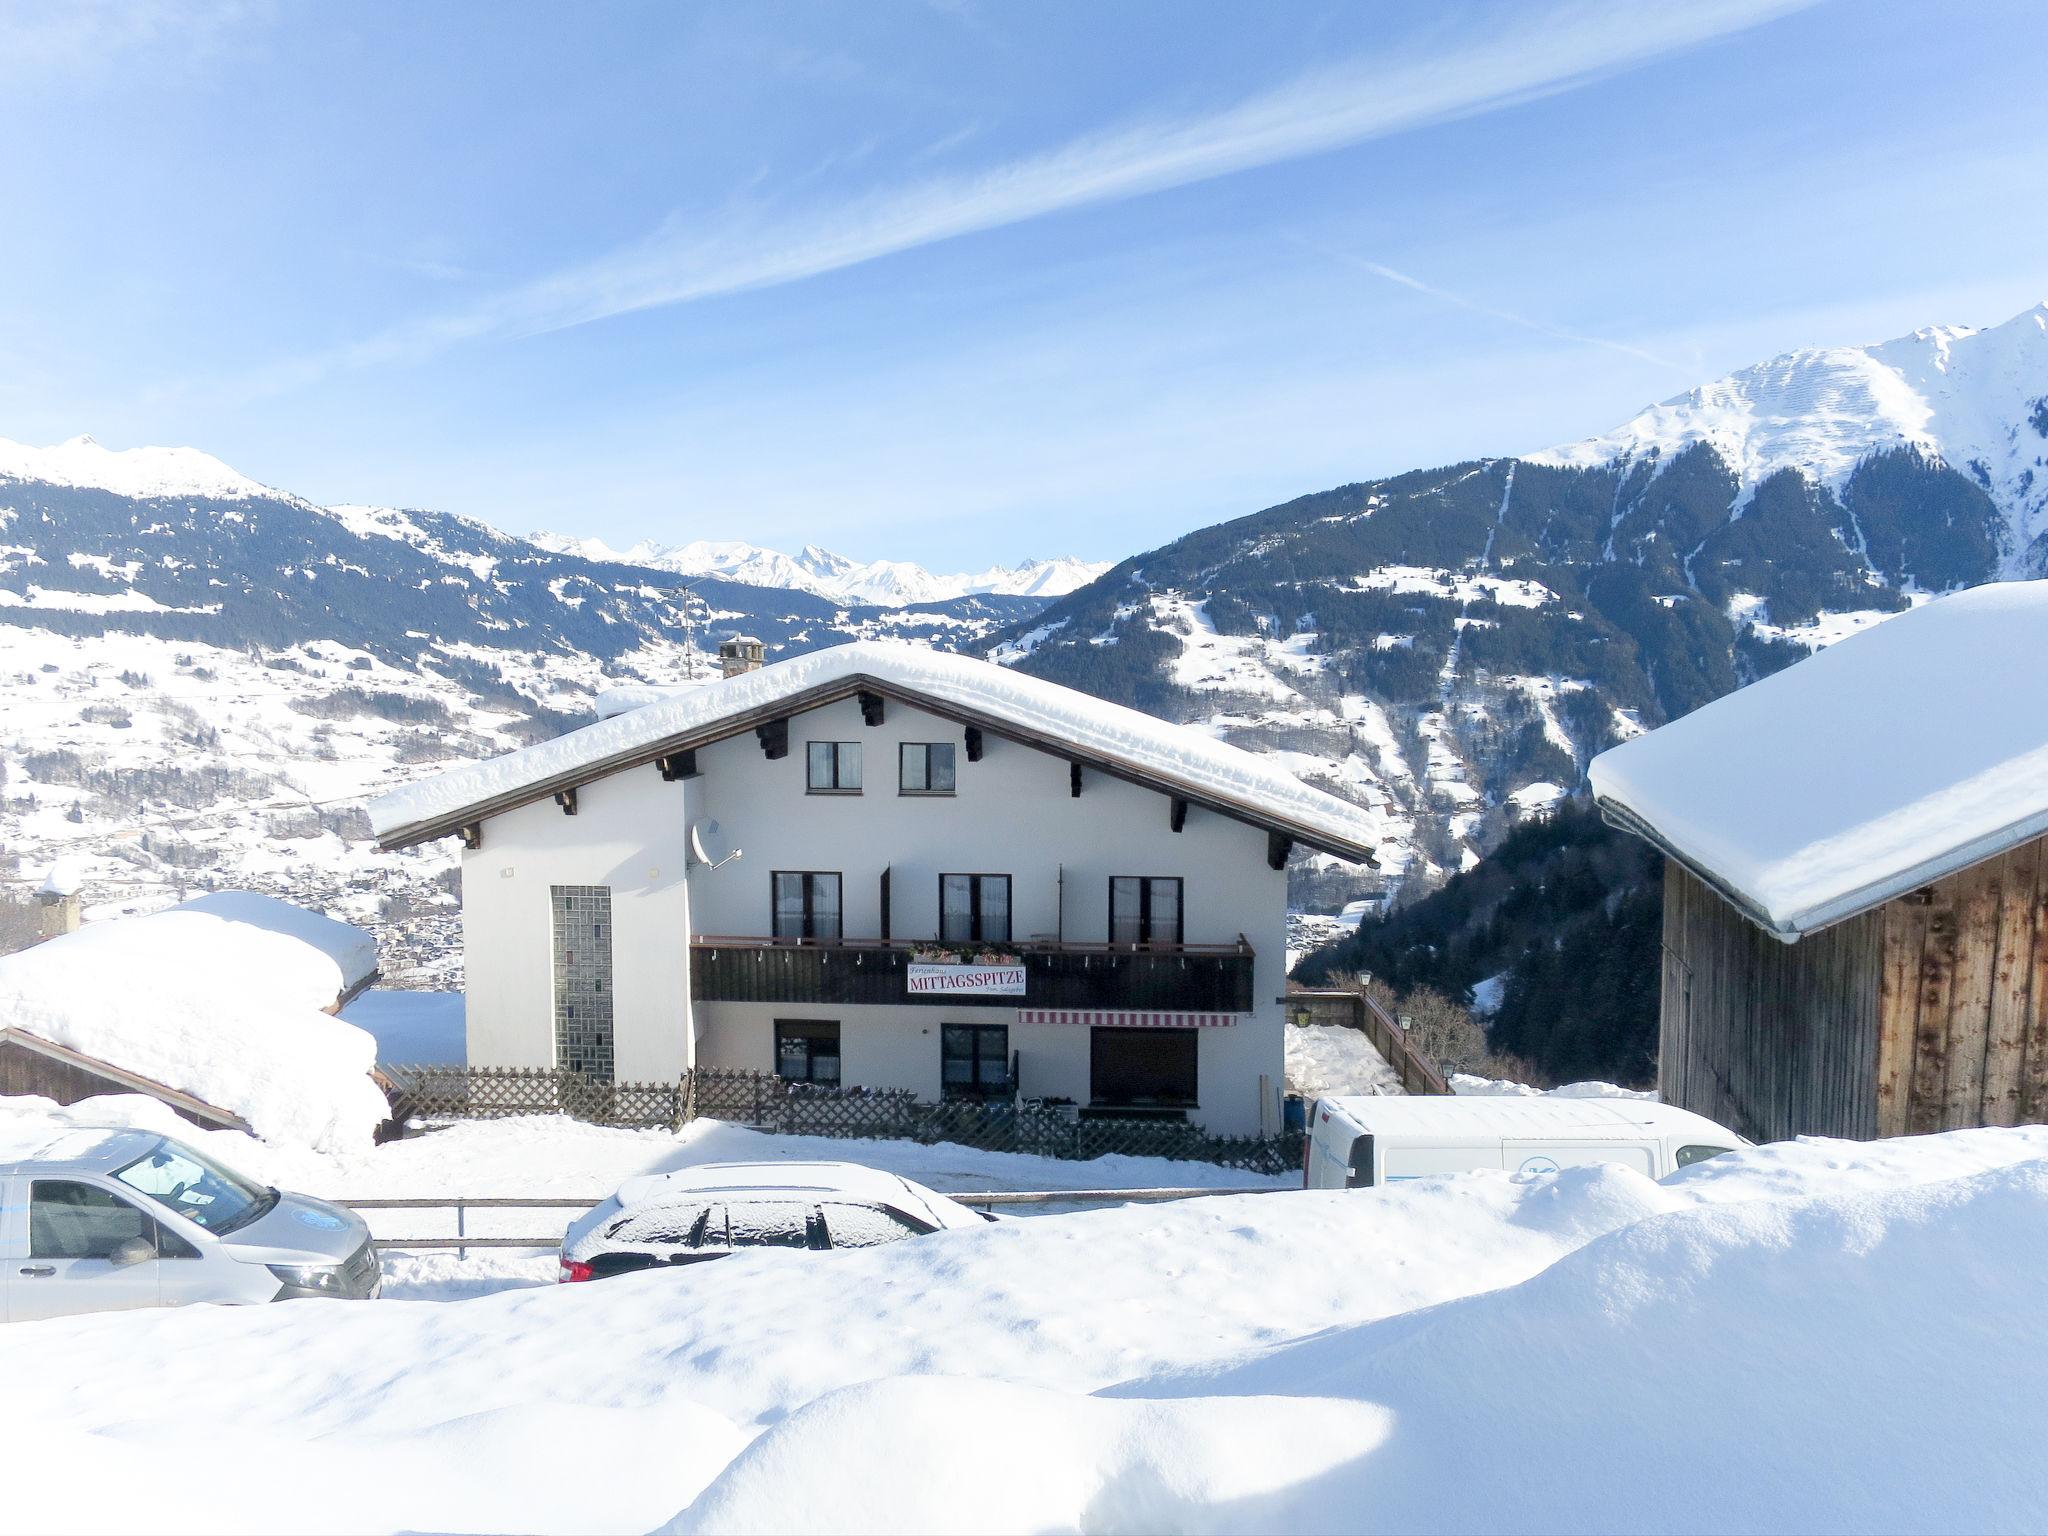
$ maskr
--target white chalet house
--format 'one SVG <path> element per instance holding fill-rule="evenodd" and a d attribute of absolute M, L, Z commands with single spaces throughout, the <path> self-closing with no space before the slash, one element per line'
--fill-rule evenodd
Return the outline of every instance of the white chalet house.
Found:
<path fill-rule="evenodd" d="M 768 1071 L 821 1084 L 911 1089 L 927 1100 L 1051 1098 L 1104 1114 L 1182 1116 L 1218 1134 L 1277 1131 L 1283 1078 L 1286 861 L 1295 846 L 1369 863 L 1379 816 L 1304 784 L 1270 761 L 1169 723 L 989 663 L 907 644 L 872 642 L 829 648 L 711 682 L 499 758 L 452 770 L 378 798 L 369 811 L 383 848 L 461 837 L 469 1061 L 473 1065 L 575 1068 L 599 1080 L 671 1080 L 694 1065 Z"/>

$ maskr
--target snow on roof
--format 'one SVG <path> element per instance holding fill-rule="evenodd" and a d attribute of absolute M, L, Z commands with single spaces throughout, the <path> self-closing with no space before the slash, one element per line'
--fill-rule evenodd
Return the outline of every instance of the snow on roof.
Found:
<path fill-rule="evenodd" d="M 1788 942 L 2048 831 L 2048 675 L 2036 662 L 2048 629 L 2048 581 L 1995 584 L 1941 598 L 1876 626 L 1596 758 L 1589 769 L 1594 795 L 1610 818 L 1650 838 L 1728 896 L 1751 919 Z"/>
<path fill-rule="evenodd" d="M 182 495 L 232 499 L 273 494 L 219 460 L 193 448 L 141 447 L 125 450 L 107 450 L 89 436 L 82 435 L 43 449 L 0 438 L 0 480 L 15 479 L 73 487 L 104 489 L 124 496 L 144 498 Z"/>
<path fill-rule="evenodd" d="M 266 1140 L 327 1150 L 366 1145 L 389 1109 L 369 1075 L 377 1050 L 370 1034 L 327 1014 L 362 954 L 327 931 L 345 926 L 247 893 L 220 893 L 151 915 L 100 922 L 0 959 L 0 1022 L 240 1114 Z"/>
<path fill-rule="evenodd" d="M 898 1175 L 852 1162 L 813 1162 L 735 1163 L 704 1164 L 628 1179 L 614 1195 L 620 1206 L 628 1209 L 717 1192 L 793 1190 L 840 1195 L 858 1199 L 900 1200 L 907 1190 L 927 1193 Z"/>
<path fill-rule="evenodd" d="M 79 860 L 70 856 L 60 856 L 52 864 L 37 890 L 39 896 L 61 898 L 78 894 L 84 883 L 83 873 Z"/>
<path fill-rule="evenodd" d="M 1732 1134 L 1705 1117 L 1677 1107 L 1640 1099 L 1496 1096 L 1348 1096 L 1325 1099 L 1321 1108 L 1335 1108 L 1371 1132 L 1390 1135 L 1541 1136 L 1568 1135 L 1601 1139 L 1678 1134 L 1711 1134 L 1724 1138 Z"/>
<path fill-rule="evenodd" d="M 459 767 L 381 796 L 367 807 L 374 830 L 387 846 L 444 834 L 465 817 L 537 796 L 550 784 L 630 766 L 667 741 L 714 735 L 721 722 L 803 696 L 868 682 L 911 698 L 987 716 L 1051 739 L 1084 758 L 1098 757 L 1200 798 L 1206 796 L 1257 824 L 1277 824 L 1303 841 L 1352 857 L 1367 852 L 1384 834 L 1380 815 L 1305 784 L 1278 763 L 1155 717 L 990 663 L 906 642 L 864 641 L 815 651 L 716 682 L 494 759 Z"/>
<path fill-rule="evenodd" d="M 357 988 L 379 972 L 375 940 L 364 930 L 285 901 L 246 891 L 220 891 L 189 899 L 169 911 L 211 914 L 231 922 L 272 931 L 317 949 L 335 963 L 340 985 L 321 1006 L 328 1006 L 339 996 Z"/>

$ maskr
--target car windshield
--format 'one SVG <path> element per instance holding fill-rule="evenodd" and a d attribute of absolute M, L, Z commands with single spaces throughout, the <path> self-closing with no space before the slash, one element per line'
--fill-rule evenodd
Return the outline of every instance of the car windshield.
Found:
<path fill-rule="evenodd" d="M 240 1176 L 194 1150 L 164 1138 L 150 1152 L 115 1171 L 115 1178 L 158 1204 L 214 1233 L 228 1232 L 252 1222 L 277 1203 L 277 1192 Z"/>

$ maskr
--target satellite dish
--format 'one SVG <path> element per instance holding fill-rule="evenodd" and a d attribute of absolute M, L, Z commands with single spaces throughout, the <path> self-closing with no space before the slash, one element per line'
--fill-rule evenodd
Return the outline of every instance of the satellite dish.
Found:
<path fill-rule="evenodd" d="M 715 868 L 739 856 L 739 849 L 730 849 L 719 822 L 709 817 L 693 822 L 688 831 L 689 862 L 711 868 Z"/>

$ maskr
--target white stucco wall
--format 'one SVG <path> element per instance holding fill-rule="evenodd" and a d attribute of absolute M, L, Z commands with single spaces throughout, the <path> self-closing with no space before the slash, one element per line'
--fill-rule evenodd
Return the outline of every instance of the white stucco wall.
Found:
<path fill-rule="evenodd" d="M 1100 774 L 1086 773 L 1081 797 L 1072 798 L 1066 761 L 991 735 L 980 763 L 967 762 L 962 727 L 889 700 L 884 724 L 868 728 L 851 698 L 790 720 L 788 757 L 768 761 L 751 731 L 698 751 L 699 778 L 666 784 L 651 765 L 584 786 L 576 818 L 543 801 L 486 822 L 483 848 L 463 859 L 472 1061 L 542 1065 L 553 1061 L 548 885 L 563 882 L 613 887 L 619 1076 L 662 1077 L 687 1065 L 687 957 L 679 935 L 769 935 L 772 870 L 840 871 L 847 938 L 880 938 L 880 874 L 891 869 L 891 936 L 898 940 L 936 937 L 941 873 L 1010 874 L 1014 939 L 1107 940 L 1109 879 L 1114 875 L 1179 876 L 1184 882 L 1184 940 L 1198 945 L 1248 939 L 1255 949 L 1254 1012 L 1244 1023 L 1199 1032 L 1200 1123 L 1238 1135 L 1276 1124 L 1277 1106 L 1261 1117 L 1257 1082 L 1282 1083 L 1286 875 L 1267 866 L 1265 831 L 1195 807 L 1178 835 L 1169 828 L 1167 797 Z M 721 1003 L 702 1006 L 697 1051 L 703 1062 L 771 1069 L 774 1017 L 840 1018 L 844 1081 L 939 1093 L 938 1026 L 947 1020 L 1012 1023 L 1012 1047 L 1023 1054 L 1024 1093 L 1088 1100 L 1088 1030 L 1078 1026 L 1014 1026 L 1015 1008 L 874 1008 Z M 899 796 L 896 747 L 905 740 L 955 743 L 958 787 L 954 797 Z M 805 744 L 812 739 L 862 743 L 865 787 L 861 795 L 807 795 Z M 680 879 L 689 818 L 715 817 L 739 860 Z"/>
<path fill-rule="evenodd" d="M 688 963 L 689 901 L 684 861 L 692 784 L 664 782 L 650 765 L 585 785 L 578 793 L 578 814 L 568 817 L 549 798 L 486 821 L 481 849 L 464 851 L 462 860 L 467 1040 L 471 1063 L 536 1067 L 555 1065 L 552 886 L 601 885 L 612 890 L 615 1075 L 620 1080 L 672 1080 L 690 1064 Z"/>

